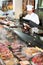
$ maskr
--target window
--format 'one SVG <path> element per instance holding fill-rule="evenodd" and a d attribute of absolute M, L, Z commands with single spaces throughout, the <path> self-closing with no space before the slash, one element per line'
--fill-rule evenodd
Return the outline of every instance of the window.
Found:
<path fill-rule="evenodd" d="M 38 7 L 39 9 L 43 9 L 43 0 L 39 0 L 38 4 L 39 2 Z"/>

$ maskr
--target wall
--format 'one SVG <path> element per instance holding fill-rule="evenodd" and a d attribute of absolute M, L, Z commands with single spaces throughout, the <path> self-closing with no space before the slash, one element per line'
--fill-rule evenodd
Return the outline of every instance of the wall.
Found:
<path fill-rule="evenodd" d="M 35 9 L 37 9 L 38 1 L 39 0 L 35 0 Z"/>
<path fill-rule="evenodd" d="M 22 0 L 15 0 L 15 18 L 18 18 L 19 20 L 19 16 L 22 12 Z"/>

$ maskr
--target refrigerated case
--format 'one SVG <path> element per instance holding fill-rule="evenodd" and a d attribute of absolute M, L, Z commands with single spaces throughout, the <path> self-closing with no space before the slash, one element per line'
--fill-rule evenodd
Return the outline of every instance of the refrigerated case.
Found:
<path fill-rule="evenodd" d="M 2 0 L 2 11 L 7 12 L 9 10 L 13 10 L 13 1 L 11 0 L 6 0 L 8 1 L 4 0 L 5 1 Z"/>
<path fill-rule="evenodd" d="M 33 52 L 27 51 L 32 49 L 36 50 L 34 52 L 38 52 L 37 49 L 38 48 L 40 52 L 43 50 L 43 43 L 40 39 L 39 41 L 39 37 L 37 38 L 33 36 L 27 34 L 23 32 L 22 33 L 22 29 L 18 27 L 19 28 L 11 28 L 7 26 L 4 26 L 4 30 L 6 30 L 7 34 L 4 34 L 3 33 L 3 30 L 2 33 L 3 34 L 4 36 L 4 39 L 2 39 L 3 37 L 0 39 L 0 57 L 4 62 L 5 65 L 14 65 L 12 64 L 17 65 L 18 65 L 20 61 L 23 62 L 23 61 L 27 62 L 25 61 L 30 62 L 28 61 L 31 56 L 30 56 L 31 52 L 32 54 Z M 30 54 L 28 55 L 29 52 Z M 17 21 L 17 20 L 16 19 L 16 21 Z M 1 34 L 1 33 L 0 32 L 0 34 Z M 5 37 L 5 35 L 6 35 L 6 36 Z M 31 65 L 31 64 L 30 63 L 30 65 Z"/>

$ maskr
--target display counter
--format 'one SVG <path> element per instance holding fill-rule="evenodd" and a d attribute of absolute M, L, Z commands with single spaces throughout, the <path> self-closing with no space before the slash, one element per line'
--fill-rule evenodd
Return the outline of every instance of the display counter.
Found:
<path fill-rule="evenodd" d="M 27 65 L 27 64 L 31 65 L 31 61 L 30 60 L 34 56 L 38 54 L 41 54 L 41 53 L 43 54 L 42 52 L 43 52 L 43 41 L 39 40 L 39 35 L 35 34 L 32 35 L 31 34 L 28 34 L 22 31 L 22 28 L 18 27 L 17 28 L 13 28 L 8 26 L 10 26 L 2 25 L 3 27 L 0 28 L 1 31 L 0 34 L 1 36 L 0 36 L 0 58 L 1 58 L 0 63 L 1 65 Z M 17 22 L 16 22 L 16 25 L 17 25 Z M 42 63 L 43 63 L 43 60 L 42 60 Z M 1 62 L 1 60 L 3 61 Z M 34 65 L 33 63 L 32 65 Z M 1 33 L 1 32 L 3 32 Z M 33 61 L 33 62 L 35 62 Z M 4 31 L 4 32 L 3 31 Z M 4 34 L 3 34 L 4 33 Z M 42 55 L 43 56 L 43 55 Z M 3 63 L 2 62 L 3 62 Z M 2 63 L 2 64 L 1 63 Z"/>
<path fill-rule="evenodd" d="M 6 20 L 6 16 L 0 16 L 0 19 L 4 20 L 5 18 Z"/>
<path fill-rule="evenodd" d="M 42 48 L 43 48 L 43 40 L 39 39 L 42 37 L 43 39 L 43 36 L 41 36 L 36 33 L 32 34 L 31 33 L 29 34 L 28 32 L 28 34 L 24 32 L 21 32 L 23 31 L 19 28 L 13 29 L 15 28 L 12 29 L 13 33 L 16 33 L 17 35 L 18 36 L 24 41 L 26 42 L 27 46 L 38 46 Z"/>

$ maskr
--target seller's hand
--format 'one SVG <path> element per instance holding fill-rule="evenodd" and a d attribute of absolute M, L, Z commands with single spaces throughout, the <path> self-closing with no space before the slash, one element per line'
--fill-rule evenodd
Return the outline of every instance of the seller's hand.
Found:
<path fill-rule="evenodd" d="M 25 23 L 23 23 L 25 30 L 26 28 L 30 29 L 31 28 L 30 25 L 29 25 Z"/>

